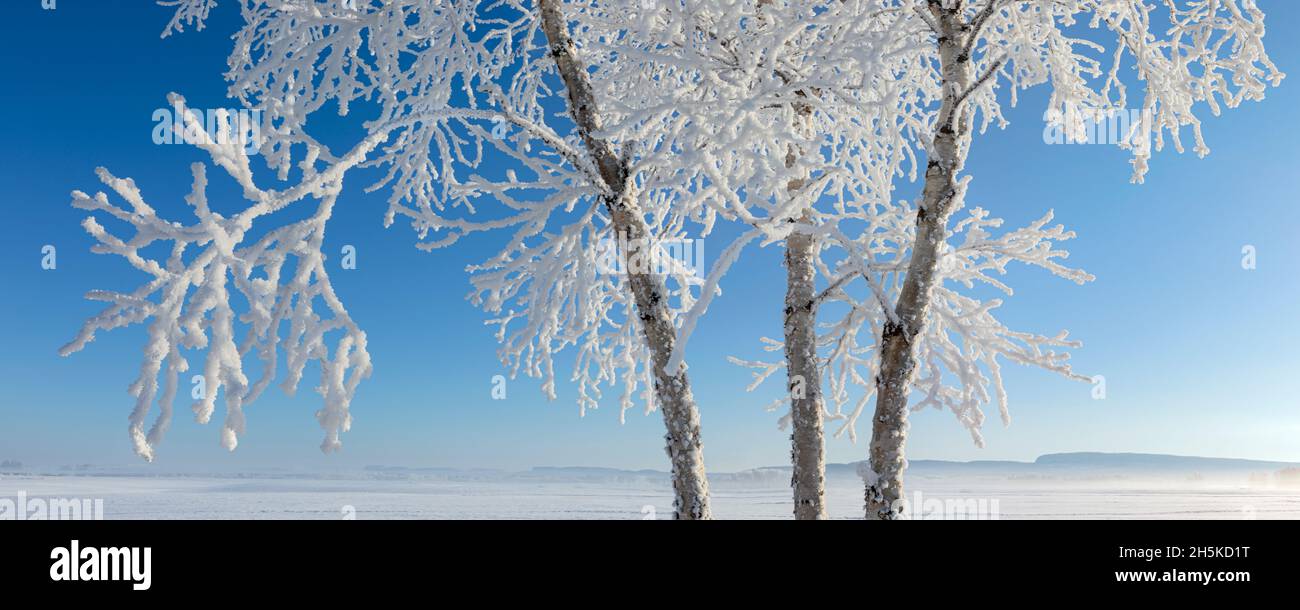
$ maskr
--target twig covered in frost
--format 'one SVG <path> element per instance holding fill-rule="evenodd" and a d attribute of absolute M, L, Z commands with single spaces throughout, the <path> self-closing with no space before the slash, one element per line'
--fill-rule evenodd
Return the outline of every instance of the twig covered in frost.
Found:
<path fill-rule="evenodd" d="M 1068 353 L 1056 349 L 1078 347 L 1064 332 L 1051 336 L 1015 331 L 1000 323 L 993 314 L 1001 299 L 983 301 L 961 293 L 980 284 L 992 286 L 1010 297 L 1014 291 L 999 278 L 1013 262 L 1038 267 L 1078 284 L 1093 280 L 1090 274 L 1061 264 L 1069 254 L 1054 244 L 1075 236 L 1060 225 L 1046 226 L 1053 218 L 1051 212 L 1030 225 L 994 236 L 991 230 L 1001 226 L 1002 220 L 989 218 L 986 211 L 978 207 L 954 226 L 936 277 L 935 315 L 914 344 L 919 361 L 926 363 L 915 385 L 921 398 L 910 407 L 915 410 L 931 407 L 950 409 L 978 444 L 982 444 L 983 405 L 995 402 L 1005 423 L 1009 423 L 1007 396 L 1001 382 L 999 359 L 1045 369 L 1083 382 L 1089 379 L 1071 371 Z M 823 304 L 828 314 L 840 314 L 824 324 L 818 340 L 828 395 L 836 407 L 827 417 L 841 422 L 834 435 L 856 439 L 856 424 L 873 393 L 879 366 L 877 351 L 881 330 L 893 312 L 861 281 L 857 290 L 845 289 L 854 282 L 846 281 L 826 292 Z M 847 252 L 868 252 L 873 258 L 889 262 L 871 266 L 868 272 L 876 284 L 888 287 L 885 303 L 895 303 L 910 257 L 910 244 L 915 234 L 914 209 L 901 205 L 887 214 L 880 215 L 875 230 L 866 232 L 854 240 Z M 852 255 L 845 255 L 827 275 L 853 280 L 861 277 Z M 757 384 L 783 363 L 733 359 L 734 363 L 754 369 Z M 779 350 L 782 342 L 764 339 L 767 351 Z"/>
<path fill-rule="evenodd" d="M 233 451 L 246 426 L 243 411 L 275 378 L 280 348 L 284 350 L 289 373 L 282 385 L 287 392 L 295 391 L 310 360 L 321 364 L 321 380 L 317 390 L 325 400 L 316 417 L 327 435 L 321 446 L 327 453 L 340 447 L 339 434 L 350 427 L 348 408 L 360 380 L 372 371 L 364 333 L 354 322 L 332 289 L 321 247 L 327 221 L 336 202 L 347 166 L 357 164 L 378 141 L 367 138 L 339 163 L 320 170 L 304 163 L 302 181 L 285 191 L 263 190 L 253 182 L 247 154 L 232 132 L 230 117 L 222 112 L 219 133 L 209 135 L 193 112 L 183 116 L 184 126 L 200 147 L 241 186 L 248 205 L 229 219 L 211 209 L 207 196 L 207 165 L 192 164 L 193 188 L 187 199 L 196 221 L 189 225 L 160 218 L 130 178 L 118 178 L 102 167 L 97 172 L 102 182 L 126 203 L 115 203 L 104 193 L 73 192 L 73 207 L 110 216 L 134 228 L 132 236 L 115 235 L 89 215 L 82 225 L 97 242 L 93 252 L 120 256 L 152 279 L 129 293 L 98 290 L 86 296 L 110 305 L 86 322 L 76 337 L 59 351 L 64 356 L 80 350 L 100 332 L 147 321 L 149 329 L 140 375 L 129 388 L 137 403 L 130 417 L 130 434 L 136 453 L 151 461 L 170 422 L 180 374 L 190 370 L 183 349 L 207 349 L 201 394 L 191 407 L 201 424 L 211 419 L 219 391 L 225 394 L 226 415 L 221 432 L 221 445 Z M 276 210 L 315 199 L 316 211 L 308 218 L 270 229 L 256 239 L 248 236 Z M 249 356 L 262 362 L 261 378 L 251 384 L 244 365 Z M 146 434 L 145 421 L 156 398 L 160 413 Z M 170 243 L 167 258 L 150 258 L 149 250 Z M 245 312 L 236 315 L 233 295 L 237 293 L 248 304 Z"/>

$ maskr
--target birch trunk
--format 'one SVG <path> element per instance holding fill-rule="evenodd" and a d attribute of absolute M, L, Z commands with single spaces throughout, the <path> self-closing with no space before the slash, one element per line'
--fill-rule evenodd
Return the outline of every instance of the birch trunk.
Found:
<path fill-rule="evenodd" d="M 785 263 L 787 270 L 787 285 L 784 314 L 785 349 L 791 405 L 792 434 L 791 438 L 792 482 L 795 518 L 799 520 L 819 520 L 827 518 L 824 503 L 824 451 L 823 406 L 816 348 L 816 308 L 814 303 L 816 242 L 812 235 L 797 231 L 786 239 Z"/>
<path fill-rule="evenodd" d="M 651 259 L 638 251 L 646 246 L 649 231 L 628 176 L 627 167 L 607 142 L 595 136 L 602 125 L 586 68 L 579 60 L 558 0 L 538 0 L 542 26 L 566 89 L 570 114 L 609 192 L 603 199 L 618 235 L 626 237 L 624 261 L 644 337 L 652 354 L 654 387 L 657 405 L 665 421 L 667 451 L 671 461 L 674 492 L 674 518 L 694 520 L 712 518 L 703 456 L 699 416 L 684 365 L 670 373 L 666 369 L 677 338 L 676 330 L 666 305 L 668 297 L 663 279 L 633 261 Z"/>
<path fill-rule="evenodd" d="M 827 518 L 824 502 L 825 486 L 823 401 L 817 354 L 815 283 L 818 246 L 814 237 L 808 233 L 795 231 L 786 238 L 785 265 L 788 273 L 783 320 L 788 387 L 791 401 L 791 453 L 794 514 L 797 520 L 823 520 Z M 806 102 L 796 102 L 796 127 L 806 128 L 813 109 Z M 793 198 L 806 183 L 805 178 L 790 180 L 787 191 Z M 794 166 L 801 151 L 791 148 L 787 153 L 785 164 L 788 169 Z M 811 214 L 806 212 L 801 218 L 803 224 L 811 223 Z M 801 91 L 796 94 L 802 99 L 805 94 Z"/>
<path fill-rule="evenodd" d="M 970 26 L 964 23 L 957 8 L 946 8 L 931 0 L 929 10 L 940 30 L 937 34 L 944 89 L 916 221 L 917 231 L 908 270 L 895 309 L 897 323 L 887 322 L 883 327 L 880 353 L 881 361 L 877 380 L 877 400 L 873 420 L 870 459 L 871 470 L 866 476 L 865 509 L 868 520 L 892 520 L 899 516 L 903 494 L 904 455 L 907 432 L 908 396 L 916 365 L 913 341 L 926 322 L 947 221 L 963 194 L 958 175 L 964 165 L 969 134 L 969 115 L 963 111 L 962 103 L 969 94 L 972 80 L 970 57 L 964 49 L 966 37 L 973 34 Z"/>

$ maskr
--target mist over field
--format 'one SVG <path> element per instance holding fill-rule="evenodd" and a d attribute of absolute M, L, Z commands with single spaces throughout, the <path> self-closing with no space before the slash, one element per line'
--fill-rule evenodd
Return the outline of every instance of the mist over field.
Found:
<path fill-rule="evenodd" d="M 0 499 L 14 499 L 20 492 L 31 498 L 102 498 L 104 519 L 662 519 L 672 516 L 672 490 L 667 472 L 575 467 L 539 467 L 524 471 L 379 466 L 332 472 L 261 471 L 242 473 L 151 473 L 146 469 L 81 467 L 9 469 L 0 474 Z M 909 464 L 910 496 L 918 518 L 973 519 L 1287 519 L 1300 517 L 1300 469 L 1289 463 L 1159 455 L 1080 453 L 1044 455 L 1034 462 L 991 461 L 961 462 L 919 460 Z M 718 518 L 739 519 L 789 519 L 789 467 L 768 467 L 711 475 Z M 861 519 L 862 485 L 854 464 L 828 465 L 827 512 L 835 519 Z"/>

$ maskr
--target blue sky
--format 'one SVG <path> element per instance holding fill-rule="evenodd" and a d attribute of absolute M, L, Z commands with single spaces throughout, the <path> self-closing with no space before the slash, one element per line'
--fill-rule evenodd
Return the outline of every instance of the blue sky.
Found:
<path fill-rule="evenodd" d="M 1264 100 L 1205 121 L 1211 155 L 1205 160 L 1167 150 L 1154 160 L 1145 185 L 1131 185 L 1126 154 L 1108 146 L 1046 146 L 1041 136 L 1045 89 L 1028 91 L 1007 115 L 1013 125 L 977 138 L 967 170 L 974 178 L 967 200 L 1016 226 L 1054 207 L 1058 220 L 1078 232 L 1069 260 L 1099 278 L 1083 287 L 1030 269 L 1013 269 L 1009 281 L 1018 290 L 1000 312 L 1008 326 L 1050 334 L 1064 327 L 1085 345 L 1074 353 L 1076 370 L 1106 377 L 1106 400 L 1092 400 L 1090 386 L 1030 369 L 1006 368 L 1013 423 L 1005 429 L 991 416 L 984 449 L 978 449 L 950 414 L 931 410 L 914 415 L 909 450 L 912 459 L 1030 459 L 1042 453 L 1083 450 L 1160 452 L 1300 461 L 1300 273 L 1300 222 L 1295 82 L 1287 81 Z M 89 254 L 90 239 L 77 225 L 85 214 L 68 206 L 70 190 L 97 191 L 96 165 L 135 179 L 152 205 L 181 219 L 195 149 L 151 143 L 152 113 L 175 90 L 199 108 L 229 107 L 222 75 L 237 17 L 230 2 L 219 9 L 209 29 L 163 40 L 158 36 L 171 14 L 153 3 L 60 0 L 55 11 L 43 11 L 38 0 L 22 0 L 0 24 L 3 128 L 0 175 L 5 221 L 0 223 L 0 286 L 0 457 L 36 464 L 135 464 L 125 429 L 133 400 L 125 389 L 138 372 L 143 326 L 103 334 L 83 352 L 63 359 L 55 352 L 100 305 L 81 298 L 86 290 L 134 288 L 141 278 L 117 258 Z M 463 268 L 489 253 L 491 239 L 428 254 L 416 250 L 409 230 L 382 228 L 383 196 L 363 194 L 354 180 L 329 227 L 329 251 L 351 243 L 358 249 L 358 269 L 333 274 L 335 289 L 369 337 L 376 372 L 359 390 L 342 453 L 324 457 L 317 448 L 322 434 L 312 415 L 320 403 L 309 382 L 292 398 L 272 389 L 247 410 L 248 431 L 233 455 L 218 446 L 218 426 L 193 424 L 183 403 L 160 453 L 157 468 L 344 468 L 369 464 L 517 468 L 551 464 L 665 469 L 661 418 L 631 413 L 622 426 L 614 404 L 579 419 L 573 389 L 561 383 L 559 400 L 546 402 L 533 379 L 511 381 L 507 401 L 490 400 L 491 378 L 502 372 L 484 315 L 463 299 L 469 287 Z M 783 272 L 777 247 L 752 251 L 729 275 L 720 296 L 691 341 L 688 358 L 702 414 L 707 466 L 719 471 L 786 463 L 789 437 L 762 408 L 776 394 L 775 384 L 746 395 L 749 372 L 726 362 L 726 355 L 758 356 L 758 336 L 779 337 Z M 1283 72 L 1300 66 L 1300 2 L 1259 0 L 1269 17 L 1268 50 Z M 830 461 L 862 460 L 867 451 L 865 424 L 860 442 L 829 441 Z M 1258 269 L 1241 269 L 1241 249 L 1249 243 L 1258 251 Z M 41 247 L 57 246 L 58 269 L 41 270 Z M 920 185 L 904 183 L 898 196 L 914 197 Z"/>

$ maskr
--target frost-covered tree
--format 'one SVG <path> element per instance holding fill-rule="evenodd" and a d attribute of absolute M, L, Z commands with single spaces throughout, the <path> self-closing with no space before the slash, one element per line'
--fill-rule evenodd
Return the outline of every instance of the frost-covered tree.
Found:
<path fill-rule="evenodd" d="M 957 304 L 963 312 L 980 311 L 952 300 L 942 285 L 951 251 L 949 220 L 963 204 L 969 177 L 961 175 L 976 130 L 1005 122 L 1000 112 L 998 89 L 1010 89 L 1013 104 L 1016 90 L 1044 84 L 1051 88 L 1048 116 L 1053 125 L 1077 135 L 1087 128 L 1086 117 L 1129 108 L 1130 98 L 1124 72 L 1131 70 L 1144 87 L 1139 106 L 1149 120 L 1150 133 L 1132 133 L 1119 144 L 1132 152 L 1135 183 L 1143 180 L 1151 153 L 1162 148 L 1167 134 L 1181 153 L 1183 128 L 1190 128 L 1198 155 L 1208 155 L 1196 111 L 1200 105 L 1214 114 L 1248 100 L 1261 100 L 1267 87 L 1284 78 L 1264 52 L 1264 16 L 1252 0 L 883 0 L 881 4 L 910 10 L 930 68 L 939 74 L 938 112 L 924 141 L 927 163 L 922 193 L 916 204 L 914 235 L 896 300 L 884 303 L 888 316 L 880 328 L 870 463 L 866 473 L 866 510 L 868 519 L 892 519 L 901 505 L 909 396 L 917 389 L 925 396 L 922 403 L 948 400 L 950 406 L 970 403 L 934 389 L 943 385 L 932 359 L 936 342 L 926 341 L 947 318 L 942 309 Z M 1042 225 L 1036 225 L 1034 258 L 1050 250 L 1041 244 L 1066 234 L 1042 234 Z M 968 409 L 958 408 L 959 418 L 978 422 Z M 994 384 L 1000 403 L 1006 403 L 999 383 Z M 967 232 L 979 229 L 978 214 Z M 1041 259 L 1025 261 L 1046 266 Z"/>
<path fill-rule="evenodd" d="M 655 270 L 637 269 L 629 263 L 627 277 L 634 297 L 641 330 L 652 356 L 650 364 L 657 406 L 662 410 L 667 428 L 668 453 L 672 461 L 677 516 L 695 519 L 710 518 L 707 483 L 702 458 L 699 415 L 691 392 L 684 362 L 676 355 L 677 327 L 668 303 L 672 296 Z M 601 135 L 604 120 L 590 82 L 589 70 L 569 32 L 568 20 L 557 0 L 538 0 L 543 31 L 566 90 L 568 108 L 581 140 L 598 170 L 598 199 L 608 213 L 616 236 L 632 245 L 623 253 L 628 262 L 642 256 L 653 240 L 628 157 L 618 155 L 610 141 Z"/>
<path fill-rule="evenodd" d="M 868 158 L 884 171 L 894 170 L 913 145 L 923 150 L 926 164 L 923 191 L 915 204 L 881 202 L 878 197 L 860 198 L 858 207 L 838 205 L 819 217 L 811 234 L 827 236 L 813 250 L 825 288 L 815 295 L 802 324 L 787 319 L 785 342 L 765 339 L 768 350 L 785 352 L 785 362 L 735 361 L 756 368 L 754 387 L 784 366 L 790 379 L 802 367 L 792 353 L 814 353 L 836 411 L 826 416 L 843 421 L 836 434 L 855 436 L 856 422 L 870 399 L 876 398 L 869 466 L 865 468 L 867 518 L 892 519 L 900 506 L 908 410 L 932 406 L 951 409 L 981 445 L 982 405 L 996 400 L 1004 422 L 1009 421 L 998 359 L 1037 366 L 1080 380 L 1058 348 L 1076 346 L 1063 333 L 1051 337 L 1009 330 L 992 315 L 1000 300 L 978 301 L 967 289 L 986 283 L 1010 295 L 1011 289 L 996 278 L 1012 261 L 1040 267 L 1079 283 L 1091 276 L 1059 264 L 1066 254 L 1052 245 L 1073 234 L 1050 224 L 1051 214 L 1025 228 L 994 235 L 1000 223 L 978 207 L 952 228 L 948 220 L 963 207 L 969 177 L 961 174 L 974 132 L 1003 123 L 997 91 L 1004 86 L 1012 91 L 1046 83 L 1053 89 L 1046 117 L 1050 128 L 1073 138 L 1086 138 L 1093 119 L 1124 111 L 1130 103 L 1122 70 L 1132 69 L 1147 86 L 1139 113 L 1148 120 L 1135 122 L 1116 142 L 1133 154 L 1134 180 L 1140 182 L 1152 151 L 1162 149 L 1166 133 L 1181 152 L 1180 129 L 1190 126 L 1200 154 L 1206 153 L 1193 107 L 1203 102 L 1213 112 L 1261 97 L 1266 86 L 1282 78 L 1262 50 L 1263 16 L 1253 2 L 1107 0 L 1054 2 L 1029 0 L 879 0 L 841 3 L 861 11 L 860 28 L 886 25 L 889 37 L 875 42 L 890 49 L 865 73 L 855 73 L 850 64 L 838 72 L 845 80 L 811 89 L 817 102 L 874 76 L 877 91 L 891 83 L 904 91 L 893 117 L 896 124 L 920 128 L 881 132 L 893 157 Z M 782 424 L 794 428 L 796 489 L 799 485 L 799 441 L 819 442 L 822 422 L 794 401 Z M 825 325 L 813 351 L 797 335 L 823 308 L 840 318 Z M 824 150 L 845 127 L 842 120 L 821 125 Z M 844 410 L 854 385 L 866 388 L 850 410 Z M 1106 35 L 1119 39 L 1111 52 L 1095 40 Z M 876 180 L 873 191 L 893 188 L 884 180 Z"/>
<path fill-rule="evenodd" d="M 819 0 L 781 2 L 705 0 L 694 2 L 571 2 L 584 15 L 577 35 L 586 54 L 617 58 L 592 76 L 612 120 L 606 130 L 640 145 L 636 165 L 648 186 L 673 192 L 675 212 L 697 222 L 701 236 L 709 236 L 717 220 L 740 224 L 745 230 L 724 249 L 708 280 L 708 289 L 686 316 L 681 345 L 685 343 L 731 262 L 751 243 L 783 244 L 788 278 L 785 311 L 789 396 L 797 422 L 792 433 L 793 493 L 797 518 L 824 518 L 824 468 L 821 416 L 824 409 L 815 350 L 815 316 L 812 311 L 815 251 L 820 248 L 822 217 L 834 208 L 867 206 L 886 197 L 894 168 L 905 153 L 891 148 L 913 121 L 910 113 L 898 113 L 909 87 L 898 85 L 882 67 L 906 43 L 891 34 L 889 19 L 870 13 L 866 4 Z M 637 15 L 638 27 L 627 30 L 625 14 Z"/>
<path fill-rule="evenodd" d="M 278 344 L 285 343 L 291 390 L 310 359 L 321 362 L 327 451 L 336 448 L 355 386 L 370 370 L 364 337 L 330 289 L 319 245 L 346 175 L 377 169 L 390 206 L 384 220 L 409 222 L 423 250 L 437 249 L 482 232 L 506 238 L 502 251 L 470 269 L 470 300 L 489 314 L 510 371 L 540 378 L 546 395 L 555 397 L 555 356 L 571 349 L 580 409 L 594 408 L 612 386 L 623 413 L 638 402 L 664 416 L 678 518 L 710 517 L 697 410 L 685 366 L 685 347 L 728 271 L 750 243 L 783 245 L 787 270 L 783 342 L 767 340 L 782 362 L 753 363 L 759 380 L 786 369 L 796 517 L 824 517 L 824 419 L 840 420 L 849 436 L 869 400 L 876 399 L 866 493 L 868 518 L 892 518 L 901 498 L 908 405 L 950 408 L 979 441 L 983 405 L 994 400 L 1007 418 L 998 358 L 1076 376 L 1055 348 L 1076 345 L 1065 338 L 1012 331 L 993 318 L 997 300 L 979 301 L 967 290 L 980 282 L 1010 292 L 997 278 L 1012 261 L 1039 267 L 1078 282 L 1090 276 L 1060 264 L 1056 242 L 1073 236 L 1046 217 L 1026 227 L 1006 232 L 979 207 L 951 228 L 948 220 L 965 205 L 963 167 L 975 130 L 1003 124 L 997 92 L 1050 83 L 1049 122 L 1071 136 L 1087 129 L 1086 116 L 1129 106 L 1124 69 L 1146 83 L 1141 110 L 1153 117 L 1151 137 L 1127 138 L 1138 182 L 1167 134 L 1181 151 L 1181 129 L 1191 127 L 1198 153 L 1206 154 L 1193 106 L 1234 107 L 1283 77 L 1263 53 L 1263 16 L 1251 0 L 489 0 L 244 0 L 227 73 L 231 95 L 268 117 L 259 153 L 283 184 L 279 190 L 257 186 L 247 155 L 209 137 L 198 144 L 242 187 L 248 205 L 229 219 L 211 211 L 203 194 L 207 174 L 196 165 L 193 226 L 160 220 L 129 180 L 100 175 L 127 205 L 76 192 L 74 205 L 131 223 L 137 234 L 123 239 L 86 220 L 100 252 L 119 254 L 154 279 L 132 293 L 91 292 L 111 304 L 63 352 L 76 351 L 101 330 L 152 319 L 131 427 L 138 452 L 150 459 L 167 423 L 178 377 L 188 366 L 178 348 L 208 348 L 205 397 L 194 407 L 201 421 L 211 415 L 218 388 L 227 396 L 223 442 L 231 448 L 243 426 L 242 410 L 275 376 Z M 646 270 L 668 241 L 711 236 L 719 219 L 743 227 L 703 277 L 680 265 Z M 364 139 L 339 156 L 312 136 L 308 120 L 326 107 L 364 119 Z M 165 33 L 203 26 L 217 0 L 167 0 L 176 12 Z M 891 202 L 894 178 L 919 171 L 924 158 L 923 190 L 914 204 Z M 312 218 L 280 227 L 269 214 L 318 201 Z M 165 368 L 159 419 L 147 434 L 143 426 Z M 264 376 L 251 385 L 242 370 L 248 358 L 261 359 Z M 604 244 L 617 243 L 622 272 L 609 273 Z M 163 243 L 173 248 L 166 261 L 149 256 Z M 231 286 L 249 310 L 236 317 Z M 1118 41 L 1109 52 L 1090 30 Z M 289 280 L 280 271 L 292 259 L 297 265 Z"/>
<path fill-rule="evenodd" d="M 624 412 L 638 401 L 664 415 L 678 518 L 710 517 L 698 414 L 686 372 L 682 339 L 704 310 L 697 303 L 717 288 L 685 267 L 647 270 L 638 261 L 654 259 L 663 242 L 685 237 L 689 219 L 672 202 L 682 183 L 654 184 L 639 164 L 642 144 L 604 126 L 615 119 L 592 82 L 638 78 L 616 66 L 615 58 L 582 49 L 586 14 L 552 2 L 412 0 L 250 0 L 239 4 L 245 25 L 236 33 L 227 75 L 232 96 L 268 117 L 260 152 L 280 180 L 301 182 L 283 192 L 318 192 L 312 176 L 328 173 L 341 185 L 342 173 L 378 167 L 383 177 L 370 188 L 390 192 L 386 221 L 409 221 L 425 250 L 445 247 L 468 235 L 492 231 L 507 236 L 502 252 L 471 268 L 471 300 L 492 315 L 504 362 L 516 373 L 541 377 L 546 394 L 555 396 L 554 356 L 565 348 L 575 352 L 573 376 L 582 409 L 597 406 L 605 386 L 622 386 L 618 401 Z M 235 317 L 229 296 L 190 271 L 179 281 L 167 265 L 139 262 L 128 246 L 119 253 L 163 277 L 158 283 L 178 286 L 169 303 L 201 322 L 169 337 L 188 347 L 207 347 L 200 335 L 205 310 L 216 309 L 214 334 L 226 345 L 227 322 Z M 221 224 L 236 221 L 239 228 L 262 214 L 256 211 L 229 220 L 203 220 L 191 235 L 151 230 L 148 240 L 218 245 L 228 260 L 206 273 L 214 277 L 243 262 L 243 234 Z M 365 113 L 366 142 L 339 158 L 312 136 L 308 119 L 329 104 L 345 115 Z M 221 365 L 209 368 L 208 386 L 226 392 L 228 405 L 244 405 L 253 397 L 240 369 L 250 348 L 209 350 Z M 152 318 L 161 327 L 174 312 L 140 301 L 114 303 L 115 307 L 139 306 L 124 317 L 111 309 L 91 322 L 88 332 Z M 214 1 L 178 0 L 167 33 L 203 25 Z M 213 158 L 242 184 L 254 210 L 279 191 L 256 190 L 246 160 L 229 161 L 224 154 Z M 141 392 L 132 428 L 142 455 L 151 456 L 165 423 L 149 435 L 140 431 L 153 394 Z M 301 287 L 271 274 L 252 289 L 292 293 Z M 622 273 L 608 273 L 603 243 L 621 243 Z M 156 346 L 150 343 L 142 379 L 158 372 Z M 314 261 L 318 239 L 289 249 Z M 275 346 L 278 326 L 269 325 L 257 336 Z M 357 377 L 352 377 L 336 409 L 344 413 Z M 195 288 L 199 306 L 180 306 L 189 287 Z M 633 31 L 635 14 L 624 13 L 620 31 Z M 261 350 L 269 371 L 274 372 L 275 353 Z M 228 436 L 238 435 L 243 422 L 235 415 Z M 183 371 L 184 360 L 177 354 L 167 365 Z M 312 321 L 312 314 L 295 306 L 290 312 Z M 336 316 L 347 315 L 330 293 Z M 314 226 L 317 234 L 324 230 L 325 213 Z M 357 330 L 349 348 L 365 339 Z M 289 362 L 299 376 L 301 359 Z M 305 351 L 321 358 L 321 347 Z"/>

